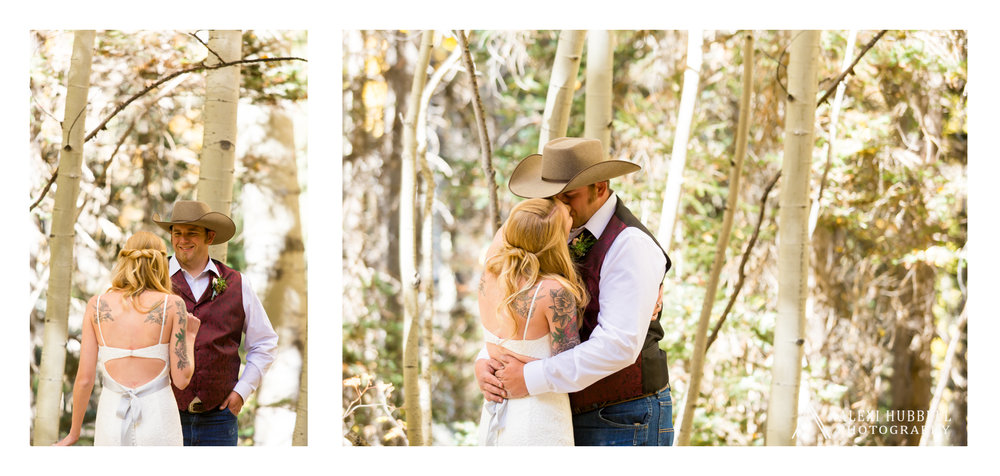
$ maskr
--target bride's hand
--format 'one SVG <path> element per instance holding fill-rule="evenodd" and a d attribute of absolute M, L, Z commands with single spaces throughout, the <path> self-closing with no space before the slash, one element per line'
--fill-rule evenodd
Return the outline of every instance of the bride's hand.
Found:
<path fill-rule="evenodd" d="M 201 323 L 200 319 L 192 314 L 187 315 L 187 325 L 186 329 L 187 335 L 191 337 L 192 341 L 194 337 L 197 333 L 200 327 Z"/>
<path fill-rule="evenodd" d="M 500 362 L 494 359 L 478 359 L 475 363 L 475 374 L 477 382 L 483 395 L 486 400 L 500 403 L 505 399 L 505 394 L 501 386 L 500 380 L 496 378 L 495 373 L 500 367 Z"/>

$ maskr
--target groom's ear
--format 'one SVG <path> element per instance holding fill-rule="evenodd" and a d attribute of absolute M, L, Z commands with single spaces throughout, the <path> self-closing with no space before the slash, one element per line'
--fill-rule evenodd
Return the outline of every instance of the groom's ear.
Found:
<path fill-rule="evenodd" d="M 206 238 L 205 243 L 209 245 L 213 244 L 216 233 L 214 231 L 206 229 Z"/>

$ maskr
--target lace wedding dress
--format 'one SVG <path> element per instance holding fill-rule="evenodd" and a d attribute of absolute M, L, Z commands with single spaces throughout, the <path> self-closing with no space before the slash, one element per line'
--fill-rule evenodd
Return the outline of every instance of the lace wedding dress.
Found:
<path fill-rule="evenodd" d="M 167 299 L 165 295 L 161 324 L 160 337 L 156 344 L 136 349 L 128 349 L 108 346 L 101 331 L 99 317 L 97 327 L 99 339 L 98 356 L 98 368 L 102 376 L 102 390 L 98 405 L 95 426 L 95 446 L 183 446 L 183 437 L 179 413 L 172 389 L 169 373 L 169 342 L 161 343 L 165 326 Z M 127 357 L 137 357 L 163 360 L 164 369 L 153 380 L 132 389 L 119 383 L 108 372 L 105 365 L 108 361 Z M 100 310 L 100 296 L 96 307 Z"/>
<path fill-rule="evenodd" d="M 480 446 L 572 446 L 574 442 L 571 410 L 568 394 L 551 392 L 538 395 L 515 399 L 507 399 L 502 403 L 485 401 L 479 427 L 478 442 Z M 484 327 L 485 340 L 519 354 L 540 359 L 551 356 L 550 343 L 552 337 L 548 334 L 538 339 L 524 340 L 541 283 L 539 283 L 532 301 L 524 327 L 525 333 L 520 340 L 501 339 Z"/>

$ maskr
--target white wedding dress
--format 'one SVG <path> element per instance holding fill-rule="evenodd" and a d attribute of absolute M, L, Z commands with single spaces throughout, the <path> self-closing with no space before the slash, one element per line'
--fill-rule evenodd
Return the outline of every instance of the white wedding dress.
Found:
<path fill-rule="evenodd" d="M 169 343 L 162 343 L 166 317 L 166 296 L 161 324 L 160 337 L 156 344 L 136 349 L 129 349 L 98 345 L 98 368 L 102 376 L 102 390 L 98 405 L 95 426 L 94 446 L 183 446 L 183 436 L 178 408 L 172 389 L 169 372 Z M 126 357 L 138 357 L 163 360 L 164 369 L 152 380 L 135 388 L 129 388 L 117 382 L 108 372 L 105 365 L 107 361 Z M 98 317 L 98 331 L 100 343 L 107 344 L 101 331 Z M 96 308 L 100 310 L 100 296 Z"/>
<path fill-rule="evenodd" d="M 572 414 L 568 394 L 548 392 L 543 394 L 514 399 L 508 399 L 501 403 L 486 401 L 481 416 L 477 443 L 482 446 L 574 446 Z M 534 307 L 534 302 L 541 286 L 540 282 L 534 294 L 525 325 L 525 332 L 521 340 L 501 339 L 484 327 L 483 329 L 486 342 L 501 346 L 513 352 L 530 357 L 541 359 L 551 356 L 550 342 L 552 337 L 548 333 L 539 339 L 524 340 Z"/>

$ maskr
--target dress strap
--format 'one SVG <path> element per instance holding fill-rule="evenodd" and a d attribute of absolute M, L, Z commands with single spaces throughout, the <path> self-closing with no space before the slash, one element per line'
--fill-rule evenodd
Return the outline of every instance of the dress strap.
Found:
<path fill-rule="evenodd" d="M 525 327 L 524 332 L 522 336 L 522 340 L 525 340 L 530 322 L 531 317 L 533 312 L 535 301 L 544 281 L 540 281 L 537 285 L 537 287 L 530 306 L 528 314 L 526 317 Z"/>
<path fill-rule="evenodd" d="M 157 344 L 161 343 L 163 336 L 163 332 L 165 328 L 165 323 L 167 319 L 167 314 L 166 310 L 167 302 L 169 294 L 165 294 L 163 304 L 163 310 L 161 322 L 161 331 L 159 339 L 157 340 Z"/>
<path fill-rule="evenodd" d="M 100 302 L 102 295 L 98 295 L 95 310 L 95 319 L 97 322 L 97 326 L 98 334 L 100 337 L 101 343 L 100 345 L 106 346 L 107 344 L 102 332 L 100 324 L 101 321 L 100 316 Z"/>

